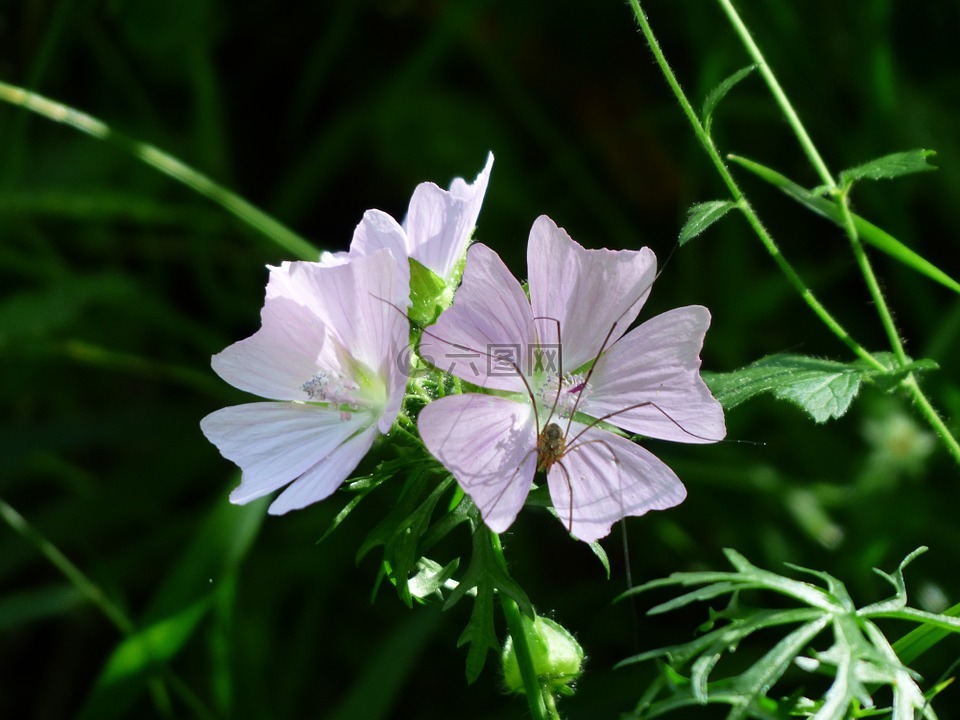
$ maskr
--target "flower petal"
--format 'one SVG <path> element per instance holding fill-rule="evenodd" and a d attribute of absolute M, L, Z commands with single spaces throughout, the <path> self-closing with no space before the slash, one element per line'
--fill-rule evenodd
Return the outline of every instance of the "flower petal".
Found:
<path fill-rule="evenodd" d="M 255 334 L 228 347 L 213 357 L 211 363 L 216 373 L 233 386 L 262 397 L 278 400 L 305 400 L 309 398 L 302 388 L 303 384 L 315 375 L 325 342 L 325 327 L 310 310 L 285 298 L 271 298 L 266 301 L 261 313 L 262 327 Z"/>
<path fill-rule="evenodd" d="M 459 260 L 463 257 L 477 220 L 486 190 L 494 156 L 490 152 L 485 166 L 471 186 L 460 178 L 454 180 L 448 192 L 429 182 L 419 184 L 413 193 L 403 225 L 408 236 L 410 257 L 414 258 L 445 280 L 449 280 Z"/>
<path fill-rule="evenodd" d="M 648 247 L 637 251 L 587 250 L 573 240 L 547 216 L 540 216 L 531 228 L 528 250 L 529 291 L 534 317 L 553 319 L 559 323 L 564 354 L 564 371 L 569 372 L 592 360 L 599 353 L 609 333 L 608 346 L 619 338 L 636 318 L 649 293 L 656 274 L 656 257 Z M 538 320 L 542 342 L 557 343 L 555 325 L 545 320 Z"/>
<path fill-rule="evenodd" d="M 532 484 L 537 462 L 536 442 L 537 434 L 532 406 L 496 396 L 470 393 L 445 397 L 430 403 L 421 410 L 418 421 L 420 435 L 429 451 L 451 472 L 476 505 L 489 528 L 498 533 L 505 531 L 513 522 L 523 505 Z"/>
<path fill-rule="evenodd" d="M 278 496 L 270 506 L 268 512 L 273 515 L 280 515 L 324 499 L 332 495 L 335 491 L 357 466 L 369 450 L 377 436 L 377 430 L 372 427 L 350 438 L 298 478 Z"/>
<path fill-rule="evenodd" d="M 610 432 L 571 423 L 569 446 L 564 456 L 548 471 L 548 482 L 553 503 L 560 519 L 573 535 L 584 542 L 592 542 L 607 535 L 615 522 L 627 516 L 640 516 L 651 510 L 659 510 L 675 506 L 686 498 L 686 490 L 672 470 L 644 448 Z"/>
<path fill-rule="evenodd" d="M 325 252 L 321 254 L 320 262 L 321 266 L 334 266 L 344 264 L 358 257 L 366 256 L 385 248 L 391 251 L 402 272 L 409 267 L 407 260 L 409 252 L 407 235 L 398 222 L 391 216 L 383 211 L 372 209 L 365 212 L 361 221 L 355 229 L 348 253 L 340 252 L 335 253 Z M 410 284 L 408 276 L 401 283 Z"/>
<path fill-rule="evenodd" d="M 579 409 L 595 418 L 607 416 L 610 423 L 645 436 L 687 443 L 706 443 L 720 441 L 726 435 L 723 411 L 700 377 L 700 352 L 710 320 L 709 310 L 700 306 L 689 306 L 672 310 L 655 317 L 634 329 L 612 347 L 598 360 L 590 382 L 591 387 Z"/>
<path fill-rule="evenodd" d="M 242 468 L 242 482 L 231 494 L 230 501 L 241 505 L 271 492 L 294 480 L 331 453 L 355 433 L 374 424 L 368 413 L 353 413 L 346 420 L 338 410 L 301 403 L 252 403 L 220 409 L 201 420 L 201 429 L 209 441 L 216 445 L 221 454 Z"/>
<path fill-rule="evenodd" d="M 332 334 L 339 346 L 351 356 L 384 379 L 387 389 L 387 408 L 381 420 L 381 431 L 386 432 L 392 424 L 399 409 L 406 382 L 404 371 L 408 364 L 408 322 L 404 310 L 409 304 L 409 266 L 396 261 L 390 250 L 380 249 L 366 256 L 358 256 L 346 264 L 324 267 L 317 263 L 301 262 L 285 263 L 279 268 L 272 268 L 267 297 L 286 297 L 310 309 L 328 329 L 328 343 Z"/>
<path fill-rule="evenodd" d="M 420 354 L 430 364 L 470 382 L 487 388 L 517 392 L 527 392 L 525 381 L 517 374 L 525 372 L 529 362 L 529 348 L 533 338 L 533 322 L 530 306 L 520 285 L 494 251 L 480 243 L 469 249 L 462 283 L 455 296 L 453 305 L 444 311 L 436 323 L 425 330 L 421 339 Z M 510 361 L 498 361 L 499 353 L 505 353 Z"/>

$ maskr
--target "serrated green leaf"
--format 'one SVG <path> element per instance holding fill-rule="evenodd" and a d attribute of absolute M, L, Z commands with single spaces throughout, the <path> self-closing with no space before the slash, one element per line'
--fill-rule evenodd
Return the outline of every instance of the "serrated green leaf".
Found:
<path fill-rule="evenodd" d="M 726 78 L 708 94 L 704 101 L 701 113 L 701 118 L 707 133 L 709 134 L 711 129 L 713 112 L 724 97 L 728 94 L 731 89 L 756 69 L 756 65 L 750 65 L 739 70 Z"/>
<path fill-rule="evenodd" d="M 788 354 L 778 354 L 766 357 L 739 370 L 727 374 L 703 373 L 704 380 L 723 407 L 728 410 L 761 393 L 772 392 L 775 397 L 792 402 L 808 413 L 817 423 L 840 417 L 846 412 L 859 390 L 864 370 L 855 363 L 848 364 L 805 356 Z"/>
<path fill-rule="evenodd" d="M 905 175 L 938 169 L 927 162 L 927 158 L 936 155 L 935 151 L 923 149 L 915 149 L 908 151 L 895 153 L 884 156 L 845 170 L 840 173 L 841 185 L 846 186 L 863 179 L 877 180 L 882 179 L 891 179 Z"/>
<path fill-rule="evenodd" d="M 914 270 L 960 294 L 960 283 L 915 252 L 891 235 L 858 215 L 851 213 L 855 229 L 862 240 Z M 838 205 L 830 200 L 820 197 L 774 170 L 748 159 L 729 154 L 729 159 L 773 185 L 809 209 L 843 227 L 844 221 L 842 210 Z"/>
<path fill-rule="evenodd" d="M 682 247 L 686 242 L 699 235 L 731 210 L 737 207 L 736 203 L 729 201 L 709 201 L 696 204 L 689 208 L 686 220 L 679 234 L 679 243 Z"/>

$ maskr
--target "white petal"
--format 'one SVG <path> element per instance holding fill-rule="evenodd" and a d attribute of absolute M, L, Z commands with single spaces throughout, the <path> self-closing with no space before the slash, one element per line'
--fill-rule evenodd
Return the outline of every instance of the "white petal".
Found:
<path fill-rule="evenodd" d="M 390 249 L 398 262 L 406 261 L 408 255 L 407 236 L 398 222 L 390 215 L 379 210 L 369 210 L 365 212 L 362 220 L 355 229 L 350 248 L 351 256 L 365 256 L 384 248 Z"/>
<path fill-rule="evenodd" d="M 723 411 L 700 377 L 700 351 L 711 318 L 707 309 L 700 306 L 689 306 L 672 310 L 655 317 L 631 331 L 601 357 L 591 378 L 589 392 L 581 406 L 582 411 L 595 418 L 611 415 L 608 421 L 627 430 L 650 437 L 690 443 L 705 443 L 720 441 L 726 433 Z"/>
<path fill-rule="evenodd" d="M 462 283 L 455 296 L 453 305 L 442 313 L 437 323 L 424 330 L 420 347 L 421 356 L 434 366 L 479 386 L 516 392 L 527 392 L 521 375 L 526 373 L 529 365 L 529 347 L 533 340 L 533 320 L 530 306 L 519 283 L 512 275 L 495 252 L 482 244 L 476 244 L 469 249 Z M 497 361 L 502 352 L 510 361 Z"/>
<path fill-rule="evenodd" d="M 454 476 L 479 509 L 485 522 L 494 532 L 501 533 L 511 525 L 522 507 L 531 487 L 537 462 L 536 443 L 537 435 L 532 406 L 496 396 L 469 393 L 445 397 L 430 403 L 420 412 L 418 423 L 420 434 L 427 448 Z"/>
<path fill-rule="evenodd" d="M 560 324 L 564 371 L 570 372 L 595 358 L 608 335 L 607 346 L 616 341 L 636 318 L 649 293 L 656 274 L 656 259 L 649 247 L 636 251 L 587 250 L 573 240 L 547 216 L 541 216 L 532 225 L 528 247 L 529 291 L 535 317 L 553 319 Z M 556 332 L 548 321 L 541 320 L 537 322 L 545 342 L 553 342 Z"/>
<path fill-rule="evenodd" d="M 566 454 L 548 470 L 548 480 L 552 501 L 560 519 L 573 535 L 584 542 L 592 542 L 607 535 L 614 523 L 626 516 L 640 516 L 651 510 L 659 510 L 675 506 L 686 498 L 686 490 L 672 470 L 644 448 L 610 432 L 591 428 L 574 440 L 585 426 L 574 422 L 571 427 Z"/>
<path fill-rule="evenodd" d="M 231 494 L 231 502 L 241 504 L 270 493 L 294 480 L 332 452 L 355 433 L 374 424 L 369 414 L 355 413 L 345 420 L 339 411 L 307 404 L 291 403 L 253 403 L 221 409 L 207 416 L 201 422 L 201 429 L 209 441 L 216 445 L 222 455 L 242 468 L 241 484 Z"/>
<path fill-rule="evenodd" d="M 301 387 L 317 373 L 325 341 L 325 330 L 323 325 L 311 311 L 285 298 L 272 298 L 267 300 L 261 313 L 262 328 L 252 336 L 233 344 L 212 358 L 212 367 L 218 375 L 235 387 L 269 399 L 284 400 L 305 400 L 309 398 Z"/>
<path fill-rule="evenodd" d="M 280 515 L 324 499 L 332 495 L 335 491 L 357 466 L 369 450 L 378 434 L 376 428 L 370 428 L 349 439 L 298 478 L 278 496 L 269 508 L 269 514 Z"/>
<path fill-rule="evenodd" d="M 486 190 L 494 157 L 490 152 L 485 166 L 471 186 L 459 178 L 454 180 L 449 191 L 445 191 L 433 183 L 421 183 L 414 191 L 403 226 L 409 238 L 410 255 L 444 279 L 450 278 L 457 263 L 465 252 L 477 220 Z"/>
<path fill-rule="evenodd" d="M 387 410 L 382 420 L 384 432 L 391 425 L 399 408 L 406 382 L 404 371 L 408 364 L 408 321 L 404 310 L 409 305 L 408 264 L 397 262 L 389 249 L 381 249 L 338 266 L 324 267 L 317 263 L 302 262 L 286 263 L 279 268 L 273 268 L 267 294 L 290 298 L 306 307 L 317 316 L 328 332 L 328 342 L 337 345 L 384 380 L 387 387 Z"/>

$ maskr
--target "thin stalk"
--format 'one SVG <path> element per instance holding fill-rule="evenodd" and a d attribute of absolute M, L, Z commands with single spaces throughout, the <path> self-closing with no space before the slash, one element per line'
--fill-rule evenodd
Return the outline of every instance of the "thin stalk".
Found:
<path fill-rule="evenodd" d="M 533 662 L 530 647 L 518 605 L 511 597 L 501 592 L 499 596 L 512 641 L 531 714 L 535 720 L 548 720 L 553 717 L 559 719 L 555 707 L 553 713 L 549 713 L 545 702 L 543 689 L 540 685 Z M 491 543 L 496 557 L 502 568 L 506 571 L 506 563 L 500 539 L 496 533 L 490 532 Z"/>
<path fill-rule="evenodd" d="M 772 237 L 765 228 L 726 166 L 711 138 L 704 128 L 665 57 L 638 0 L 629 0 L 636 19 L 667 82 L 674 94 L 700 142 L 737 205 L 750 225 L 778 266 L 806 303 L 821 320 L 852 352 L 878 370 L 884 369 L 883 365 L 858 343 L 820 302 L 780 251 Z"/>
<path fill-rule="evenodd" d="M 803 150 L 824 184 L 834 187 L 835 181 L 805 129 L 797 114 L 742 20 L 733 7 L 730 0 L 717 0 L 726 13 L 777 102 L 780 106 L 787 121 L 793 130 Z"/>
<path fill-rule="evenodd" d="M 729 19 L 749 55 L 756 65 L 808 158 L 824 184 L 835 189 L 835 197 L 841 212 L 842 225 L 850 243 L 851 248 L 893 352 L 901 367 L 909 362 L 893 317 L 858 233 L 849 204 L 849 186 L 838 188 L 836 182 L 766 60 L 730 0 L 717 0 Z M 919 411 L 939 436 L 950 454 L 960 464 L 960 444 L 940 417 L 920 387 L 913 373 L 908 373 L 902 385 L 914 399 Z"/>
<path fill-rule="evenodd" d="M 135 140 L 113 129 L 98 119 L 20 87 L 0 82 L 0 100 L 33 112 L 55 122 L 63 123 L 83 133 L 111 144 L 210 199 L 286 251 L 304 260 L 317 260 L 320 252 L 304 238 L 234 193 L 155 146 Z"/>

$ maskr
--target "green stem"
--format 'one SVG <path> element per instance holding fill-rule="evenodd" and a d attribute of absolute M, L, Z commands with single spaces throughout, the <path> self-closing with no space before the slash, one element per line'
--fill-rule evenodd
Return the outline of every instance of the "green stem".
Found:
<path fill-rule="evenodd" d="M 502 592 L 498 594 L 511 637 L 526 695 L 532 716 L 535 720 L 547 720 L 551 717 L 557 717 L 555 709 L 552 715 L 548 714 L 543 692 L 535 670 L 528 640 L 518 605 L 511 597 Z M 500 539 L 496 533 L 490 532 L 491 544 L 496 558 L 505 572 L 507 567 Z"/>
<path fill-rule="evenodd" d="M 835 186 L 835 182 L 825 163 L 811 140 L 793 107 L 746 27 L 732 5 L 731 0 L 717 0 L 728 16 L 731 22 L 772 93 L 783 113 L 798 139 L 802 148 L 824 183 L 831 187 Z"/>
<path fill-rule="evenodd" d="M 882 364 L 852 338 L 842 325 L 829 313 L 782 254 L 772 237 L 765 228 L 726 166 L 711 138 L 704 128 L 694 109 L 683 91 L 663 53 L 638 0 L 629 0 L 636 19 L 667 82 L 674 94 L 700 142 L 730 193 L 748 222 L 778 266 L 806 303 L 825 324 L 852 352 L 878 370 L 884 369 Z"/>
<path fill-rule="evenodd" d="M 253 205 L 177 159 L 152 145 L 138 141 L 112 129 L 100 120 L 20 87 L 0 82 L 0 100 L 33 112 L 55 122 L 60 122 L 95 138 L 108 142 L 213 201 L 286 251 L 304 260 L 317 260 L 320 252 L 305 239 Z"/>
<path fill-rule="evenodd" d="M 841 213 L 841 223 L 848 238 L 853 253 L 894 354 L 902 368 L 909 362 L 893 317 L 859 236 L 849 204 L 849 185 L 838 189 L 836 182 L 816 148 L 799 117 L 748 30 L 730 0 L 718 0 L 753 61 L 756 65 L 808 158 L 824 184 L 835 189 L 835 197 Z M 910 372 L 902 384 L 914 399 L 919 411 L 939 436 L 955 460 L 960 464 L 960 445 L 940 417 L 920 387 L 914 375 Z"/>

